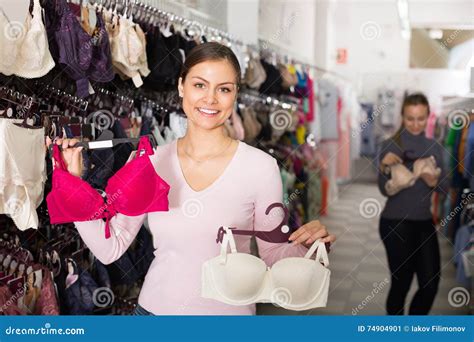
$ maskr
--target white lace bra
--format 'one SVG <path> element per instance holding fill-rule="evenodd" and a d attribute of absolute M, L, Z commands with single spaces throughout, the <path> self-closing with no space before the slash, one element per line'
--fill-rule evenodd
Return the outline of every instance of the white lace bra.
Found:
<path fill-rule="evenodd" d="M 0 72 L 5 75 L 9 76 L 13 74 L 25 78 L 37 78 L 46 75 L 55 65 L 49 49 L 47 34 L 42 19 L 42 9 L 38 0 L 34 0 L 34 6 L 32 12 L 32 16 L 29 12 L 24 23 L 15 22 L 15 21 L 10 22 L 5 13 L 0 8 Z"/>
<path fill-rule="evenodd" d="M 259 302 L 270 302 L 278 305 L 286 309 L 300 311 L 320 307 L 325 307 L 327 302 L 330 278 L 329 262 L 325 246 L 320 240 L 315 241 L 304 257 L 290 257 L 279 260 L 271 268 L 267 267 L 264 261 L 252 255 L 244 253 L 238 253 L 231 229 L 224 227 L 225 232 L 222 243 L 220 255 L 205 262 L 202 267 L 202 276 L 201 297 L 213 299 L 232 305 L 247 305 Z M 316 250 L 316 261 L 310 258 Z M 227 248 L 230 243 L 231 253 L 227 253 Z"/>

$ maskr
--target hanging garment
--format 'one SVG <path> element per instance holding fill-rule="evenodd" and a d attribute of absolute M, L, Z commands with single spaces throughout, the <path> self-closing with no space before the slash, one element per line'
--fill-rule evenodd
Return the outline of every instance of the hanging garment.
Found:
<path fill-rule="evenodd" d="M 70 174 L 67 169 L 57 145 L 53 146 L 53 156 L 56 168 L 53 173 L 53 188 L 47 197 L 47 203 L 50 215 L 50 220 L 52 224 L 80 221 L 88 221 L 106 218 L 105 237 L 110 238 L 109 220 L 119 212 L 131 216 L 135 216 L 154 211 L 168 211 L 168 198 L 169 186 L 156 172 L 148 157 L 154 154 L 147 136 L 140 140 L 137 153 L 144 151 L 144 155 L 138 155 L 130 162 L 109 179 L 106 189 L 107 197 L 107 204 L 101 195 L 86 182 L 81 179 Z"/>
<path fill-rule="evenodd" d="M 187 128 L 187 117 L 174 112 L 169 115 L 169 127 L 173 132 L 176 137 L 176 138 L 180 138 L 184 136 L 186 134 Z"/>
<path fill-rule="evenodd" d="M 42 275 L 41 288 L 38 297 L 35 304 L 34 315 L 60 315 L 59 308 L 55 290 L 55 285 L 52 278 L 51 271 L 43 266 L 37 265 L 33 269 L 42 271 L 43 277 Z"/>
<path fill-rule="evenodd" d="M 112 63 L 116 72 L 124 79 L 131 78 L 134 84 L 137 88 L 143 85 L 142 76 L 146 77 L 150 72 L 147 65 L 146 48 L 146 42 L 144 34 L 140 27 L 133 22 L 131 17 L 127 19 L 125 16 L 109 18 L 107 13 L 111 13 L 105 10 L 104 14 L 105 20 L 112 21 L 106 27 L 110 38 L 110 42 L 112 59 Z"/>
<path fill-rule="evenodd" d="M 235 139 L 243 141 L 245 137 L 245 132 L 242 120 L 240 116 L 235 109 L 233 111 L 230 118 L 235 134 Z"/>
<path fill-rule="evenodd" d="M 266 78 L 259 88 L 259 92 L 263 94 L 270 95 L 279 95 L 282 90 L 282 80 L 281 75 L 278 69 L 273 65 L 268 63 L 262 59 L 261 62 L 266 74 Z"/>
<path fill-rule="evenodd" d="M 259 134 L 262 128 L 262 126 L 258 120 L 256 112 L 250 107 L 245 107 L 241 109 L 243 125 L 245 133 L 245 142 L 249 143 L 254 141 Z"/>
<path fill-rule="evenodd" d="M 278 68 L 280 72 L 282 80 L 282 87 L 288 89 L 293 86 L 297 85 L 298 81 L 296 74 L 291 72 L 287 65 L 282 64 L 278 64 Z"/>
<path fill-rule="evenodd" d="M 319 114 L 321 117 L 321 140 L 336 140 L 339 138 L 338 129 L 339 131 L 338 110 L 338 103 L 339 93 L 337 87 L 327 80 L 323 79 L 318 80 L 318 88 L 319 92 L 318 94 L 319 110 L 320 108 Z"/>
<path fill-rule="evenodd" d="M 361 146 L 360 151 L 362 156 L 366 156 L 371 157 L 375 156 L 377 152 L 376 149 L 376 138 L 374 128 L 374 121 L 375 119 L 373 109 L 373 105 L 369 103 L 362 103 L 361 105 L 363 113 L 364 120 L 360 124 Z"/>
<path fill-rule="evenodd" d="M 87 33 L 82 27 L 75 14 L 72 9 L 76 5 L 68 3 L 64 0 L 57 0 L 56 4 L 56 14 L 61 18 L 54 33 L 59 52 L 59 62 L 64 68 L 69 77 L 76 81 L 78 96 L 85 97 L 89 96 L 90 86 L 89 80 L 100 82 L 110 82 L 114 78 L 114 74 L 111 62 L 111 53 L 110 44 L 104 21 L 100 15 L 97 15 L 97 25 L 92 36 Z"/>
<path fill-rule="evenodd" d="M 267 76 L 264 68 L 263 67 L 259 58 L 251 58 L 249 62 L 248 61 L 248 66 L 245 75 L 244 81 L 250 88 L 257 89 L 262 85 L 265 80 Z"/>
<path fill-rule="evenodd" d="M 182 56 L 180 50 L 181 38 L 177 35 L 173 34 L 167 38 L 156 27 L 147 32 L 147 40 L 146 49 L 148 62 L 151 72 L 145 79 L 145 83 L 154 90 L 165 90 L 177 85 L 178 78 L 182 65 Z"/>
<path fill-rule="evenodd" d="M 71 315 L 88 315 L 92 314 L 95 307 L 96 307 L 94 295 L 98 293 L 99 287 L 88 271 L 89 270 L 82 270 L 75 262 L 71 261 L 68 264 L 69 272 L 66 279 L 66 287 L 65 291 L 66 297 L 66 304 Z"/>
<path fill-rule="evenodd" d="M 11 23 L 0 7 L 0 72 L 7 76 L 14 75 L 26 78 L 37 78 L 46 75 L 55 65 L 54 61 L 49 50 L 48 40 L 45 28 L 42 19 L 42 10 L 39 0 L 34 0 L 33 5 L 32 14 L 28 13 L 25 23 L 22 27 L 15 27 L 15 22 Z M 21 32 L 16 32 L 19 28 Z"/>
<path fill-rule="evenodd" d="M 471 179 L 473 174 L 474 174 L 474 124 L 470 124 L 469 126 L 467 135 L 465 152 L 464 157 L 464 177 L 468 179 Z"/>
<path fill-rule="evenodd" d="M 296 74 L 298 82 L 296 86 L 294 88 L 294 96 L 303 99 L 308 97 L 309 95 L 309 90 L 307 85 L 308 77 L 309 77 L 307 73 L 303 71 L 302 72 L 296 71 Z"/>
<path fill-rule="evenodd" d="M 391 127 L 395 126 L 397 118 L 397 105 L 398 101 L 395 95 L 394 90 L 384 88 L 380 88 L 378 92 L 377 97 L 377 107 L 376 109 L 379 115 L 380 124 L 387 127 Z"/>
<path fill-rule="evenodd" d="M 205 298 L 215 299 L 224 303 L 234 305 L 246 305 L 258 302 L 269 302 L 277 304 L 286 309 L 299 311 L 326 306 L 328 295 L 330 276 L 329 263 L 325 244 L 319 240 L 315 241 L 304 257 L 285 258 L 278 261 L 268 270 L 264 261 L 250 254 L 238 253 L 231 229 L 224 227 L 225 233 L 221 248 L 221 255 L 205 262 L 202 267 L 202 280 L 201 295 Z M 309 259 L 316 251 L 316 260 Z M 229 255 L 227 251 L 229 244 L 231 251 Z"/>
<path fill-rule="evenodd" d="M 315 108 L 314 83 L 313 81 L 309 76 L 307 81 L 308 95 L 308 110 L 306 114 L 306 117 L 307 121 L 311 122 L 314 120 L 315 114 Z"/>
<path fill-rule="evenodd" d="M 0 119 L 0 214 L 5 214 L 9 215 L 20 230 L 25 230 L 29 228 L 38 228 L 38 217 L 36 211 L 43 199 L 46 176 L 44 153 L 44 129 L 31 129 L 20 127 L 15 125 L 15 120 L 4 119 Z"/>

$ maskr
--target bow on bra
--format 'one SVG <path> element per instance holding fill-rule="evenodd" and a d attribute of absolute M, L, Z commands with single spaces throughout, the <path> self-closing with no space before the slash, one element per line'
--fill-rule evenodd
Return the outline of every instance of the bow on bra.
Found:
<path fill-rule="evenodd" d="M 250 254 L 237 252 L 232 230 L 227 227 L 223 227 L 224 231 L 220 255 L 205 262 L 202 267 L 201 286 L 201 296 L 205 298 L 214 299 L 227 304 L 236 305 L 247 305 L 259 302 L 269 302 L 277 304 L 286 309 L 299 311 L 313 308 L 326 306 L 330 279 L 329 261 L 324 243 L 319 240 L 315 241 L 304 257 L 291 257 L 282 259 L 275 263 L 271 268 L 267 267 L 264 261 Z M 316 251 L 316 260 L 309 259 Z M 230 255 L 227 251 L 229 244 L 231 251 Z"/>
<path fill-rule="evenodd" d="M 136 157 L 119 170 L 115 175 L 110 178 L 105 190 L 107 197 L 107 201 L 89 184 L 81 179 L 70 174 L 63 160 L 58 145 L 53 145 L 53 158 L 55 165 L 53 173 L 53 188 L 46 198 L 51 224 L 56 224 L 99 219 L 106 219 L 105 236 L 109 239 L 111 235 L 109 222 L 112 217 L 119 213 L 129 216 L 137 216 L 145 213 L 157 211 L 168 211 L 168 195 L 170 187 L 156 172 L 148 156 L 153 155 L 153 150 L 147 137 L 141 137 Z"/>

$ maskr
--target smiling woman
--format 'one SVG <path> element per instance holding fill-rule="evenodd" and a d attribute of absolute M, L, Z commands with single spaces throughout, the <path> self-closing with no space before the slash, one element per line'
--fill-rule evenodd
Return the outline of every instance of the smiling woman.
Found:
<path fill-rule="evenodd" d="M 245 143 L 231 138 L 226 134 L 225 123 L 232 113 L 240 84 L 240 66 L 235 56 L 229 48 L 217 43 L 205 43 L 193 49 L 187 57 L 181 75 L 178 88 L 188 120 L 187 131 L 184 137 L 167 145 L 159 146 L 149 158 L 155 170 L 170 186 L 168 211 L 156 211 L 136 216 L 128 216 L 119 212 L 109 220 L 112 233 L 110 239 L 104 239 L 103 232 L 105 225 L 102 219 L 75 223 L 80 235 L 97 258 L 105 264 L 109 264 L 120 258 L 134 240 L 147 216 L 157 254 L 149 269 L 140 294 L 136 314 L 195 315 L 213 314 L 250 315 L 257 313 L 255 303 L 247 302 L 243 305 L 234 305 L 201 296 L 202 284 L 201 273 L 204 262 L 220 255 L 221 246 L 215 241 L 220 227 L 235 227 L 250 234 L 235 236 L 235 248 L 241 253 L 250 253 L 250 240 L 253 229 L 264 232 L 275 230 L 284 220 L 285 214 L 283 210 L 267 216 L 266 211 L 273 203 L 281 203 L 283 199 L 282 182 L 277 161 L 271 156 Z M 312 221 L 297 230 L 287 238 L 294 244 L 270 242 L 257 238 L 258 252 L 264 263 L 270 266 L 280 259 L 288 257 L 300 257 L 306 263 L 316 247 L 325 249 L 322 243 L 334 241 L 334 236 L 329 235 L 325 227 L 317 221 Z M 71 174 L 81 175 L 80 156 L 76 148 L 67 148 L 75 144 L 75 140 L 57 140 L 63 147 L 63 157 Z M 241 272 L 251 268 L 245 267 L 232 275 L 234 279 L 243 279 Z M 151 177 L 141 180 L 150 184 Z M 314 246 L 308 254 L 307 246 Z"/>

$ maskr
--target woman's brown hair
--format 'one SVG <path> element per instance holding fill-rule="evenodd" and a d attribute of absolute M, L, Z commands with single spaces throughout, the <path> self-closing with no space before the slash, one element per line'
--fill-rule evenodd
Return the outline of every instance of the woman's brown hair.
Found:
<path fill-rule="evenodd" d="M 409 95 L 405 94 L 401 109 L 401 114 L 403 118 L 405 108 L 408 106 L 411 106 L 422 105 L 427 107 L 428 116 L 430 112 L 430 108 L 429 103 L 427 98 L 423 93 L 419 92 L 418 93 L 414 93 Z M 401 133 L 404 129 L 403 122 L 400 127 L 395 133 L 392 138 L 395 142 L 401 149 Z"/>
<path fill-rule="evenodd" d="M 241 88 L 240 87 L 241 81 L 241 68 L 237 58 L 233 52 L 230 48 L 221 44 L 214 42 L 207 42 L 209 43 L 204 43 L 197 46 L 192 49 L 186 58 L 184 63 L 182 67 L 180 76 L 183 83 L 190 69 L 194 66 L 202 62 L 211 61 L 226 60 L 230 63 L 234 70 L 236 74 L 236 79 L 237 89 Z"/>

